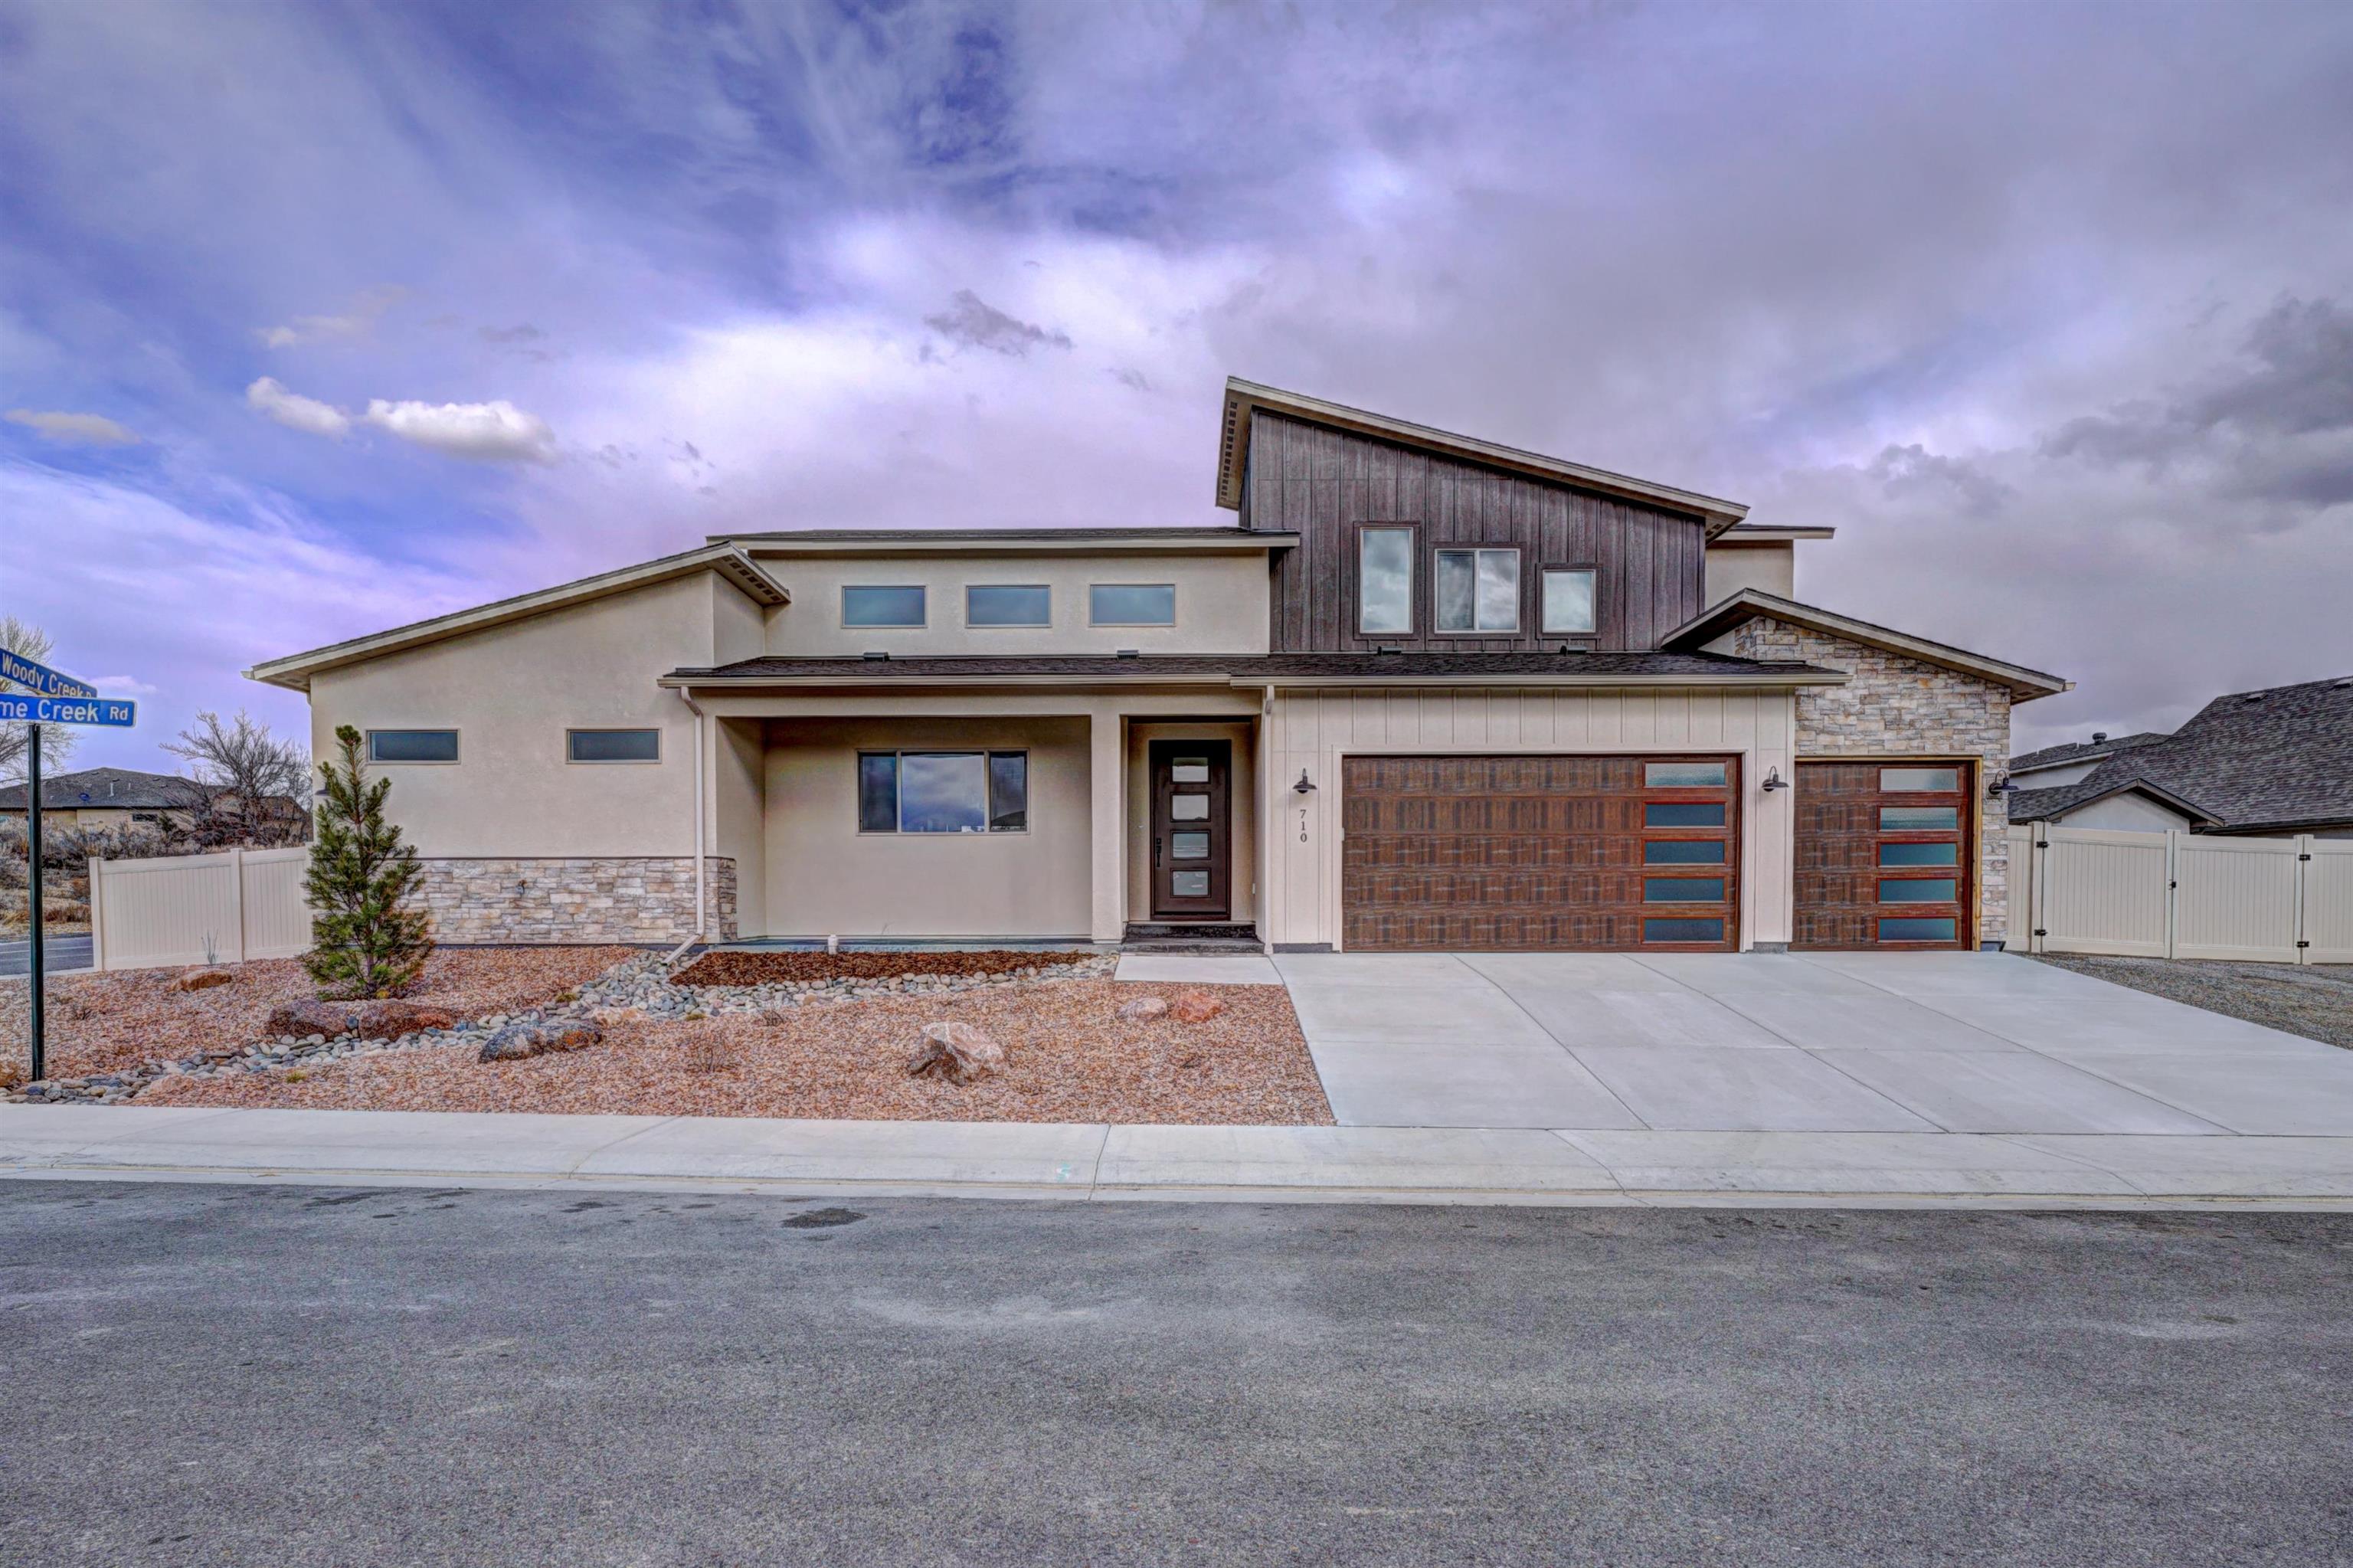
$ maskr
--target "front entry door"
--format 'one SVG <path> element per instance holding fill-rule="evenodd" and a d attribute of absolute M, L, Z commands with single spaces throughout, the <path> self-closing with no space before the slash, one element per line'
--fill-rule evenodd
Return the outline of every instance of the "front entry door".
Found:
<path fill-rule="evenodd" d="M 1225 920 L 1230 916 L 1229 790 L 1230 743 L 1227 741 L 1155 741 L 1148 746 L 1152 796 L 1152 907 L 1154 918 Z"/>

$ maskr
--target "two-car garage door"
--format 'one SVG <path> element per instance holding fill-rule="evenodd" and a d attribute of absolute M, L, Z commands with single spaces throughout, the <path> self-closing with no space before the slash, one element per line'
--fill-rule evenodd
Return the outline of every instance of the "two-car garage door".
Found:
<path fill-rule="evenodd" d="M 1728 950 L 1737 945 L 1739 790 L 1736 758 L 1556 756 L 1356 757 L 1344 759 L 1343 938 L 1349 950 Z"/>

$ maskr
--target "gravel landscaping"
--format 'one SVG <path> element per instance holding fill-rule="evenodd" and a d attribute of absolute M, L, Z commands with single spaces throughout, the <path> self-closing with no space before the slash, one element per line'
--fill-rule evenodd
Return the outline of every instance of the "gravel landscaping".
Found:
<path fill-rule="evenodd" d="M 2353 1050 L 2353 965 L 2301 966 L 2206 960 L 2037 954 L 2037 960 L 2228 1016 Z"/>

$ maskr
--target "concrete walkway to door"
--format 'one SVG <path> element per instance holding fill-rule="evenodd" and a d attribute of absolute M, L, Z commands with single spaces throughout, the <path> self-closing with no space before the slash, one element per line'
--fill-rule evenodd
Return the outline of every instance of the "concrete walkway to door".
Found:
<path fill-rule="evenodd" d="M 2353 1134 L 2353 1053 L 2001 953 L 1784 955 L 1285 954 L 1272 960 L 1289 990 L 1336 1118 L 1344 1126 L 1615 1131 L 2268 1136 Z"/>

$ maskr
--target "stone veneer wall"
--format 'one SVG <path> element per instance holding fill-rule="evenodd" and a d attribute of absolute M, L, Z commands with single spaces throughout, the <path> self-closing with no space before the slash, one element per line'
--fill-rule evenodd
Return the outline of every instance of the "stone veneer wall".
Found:
<path fill-rule="evenodd" d="M 1979 938 L 1985 944 L 2007 938 L 2008 823 L 2006 799 L 1984 796 L 1985 784 L 2006 775 L 2010 750 L 2010 694 L 2003 685 L 1768 618 L 1757 618 L 1735 630 L 1727 652 L 1746 659 L 1798 661 L 1849 672 L 1854 678 L 1843 687 L 1800 688 L 1796 699 L 1797 754 L 1802 759 L 1852 756 L 1977 757 L 1981 759 L 1978 786 L 1979 866 Z"/>
<path fill-rule="evenodd" d="M 516 944 L 674 943 L 687 939 L 694 931 L 694 862 L 691 856 L 478 859 L 424 859 L 419 886 L 438 941 L 454 944 Z M 737 935 L 735 864 L 731 857 L 711 857 L 705 862 L 710 897 L 709 938 L 733 940 Z"/>

